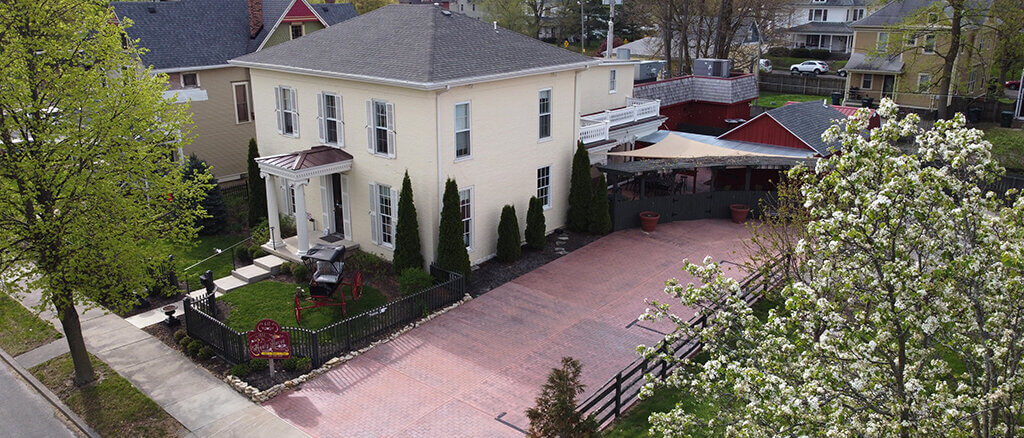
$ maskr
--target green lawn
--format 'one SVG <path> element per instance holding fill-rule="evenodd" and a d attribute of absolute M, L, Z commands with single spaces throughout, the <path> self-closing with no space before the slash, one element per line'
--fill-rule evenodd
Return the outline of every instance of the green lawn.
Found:
<path fill-rule="evenodd" d="M 232 245 L 246 239 L 241 235 L 215 235 L 211 236 L 199 236 L 195 246 L 190 249 L 176 248 L 173 251 L 179 272 L 200 261 L 215 254 L 215 248 L 225 250 Z M 215 279 L 230 275 L 233 268 L 230 251 L 225 252 L 187 271 L 189 285 L 193 290 L 201 288 L 197 277 L 207 270 L 212 270 Z"/>
<path fill-rule="evenodd" d="M 1024 172 L 1024 131 L 1017 129 L 1005 128 L 995 126 L 984 129 L 986 138 L 993 146 L 993 156 L 1002 166 L 1013 172 L 1019 173 Z"/>
<path fill-rule="evenodd" d="M 77 388 L 71 383 L 73 376 L 73 364 L 68 353 L 32 368 L 31 372 L 87 423 L 101 435 L 108 437 L 164 437 L 177 435 L 185 429 L 158 405 L 101 361 L 91 356 L 90 357 L 99 380 L 81 388 Z"/>
<path fill-rule="evenodd" d="M 678 404 L 686 411 L 703 420 L 709 419 L 716 415 L 718 410 L 715 404 L 711 402 L 698 400 L 689 393 L 682 393 L 677 390 L 666 388 L 658 388 L 651 397 L 640 401 L 634 405 L 621 417 L 610 426 L 601 436 L 608 437 L 647 437 L 650 426 L 648 419 L 651 414 L 657 412 L 666 412 L 672 409 Z M 779 304 L 775 301 L 761 300 L 754 304 L 753 309 L 756 315 L 764 321 L 767 317 L 768 311 Z M 700 353 L 690 362 L 694 365 L 703 364 L 708 358 L 707 354 Z M 723 436 L 723 431 L 712 431 L 704 430 L 700 436 Z"/>
<path fill-rule="evenodd" d="M 15 300 L 0 291 L 0 347 L 12 356 L 16 356 L 63 337 L 50 323 L 39 318 Z"/>
<path fill-rule="evenodd" d="M 755 104 L 764 108 L 777 108 L 782 106 L 789 101 L 801 102 L 826 100 L 827 97 L 815 95 L 793 94 L 787 94 L 771 92 L 760 92 L 759 97 L 755 102 Z"/>
<path fill-rule="evenodd" d="M 284 326 L 296 326 L 294 308 L 294 297 L 297 284 L 263 281 L 234 290 L 218 298 L 233 307 L 223 322 L 230 327 L 238 331 L 248 331 L 253 329 L 258 321 L 269 318 Z M 343 316 L 341 307 L 324 307 L 302 311 L 302 323 L 298 326 L 310 329 L 318 329 L 343 319 L 386 304 L 386 298 L 379 290 L 364 285 L 358 301 L 352 301 L 349 286 L 344 287 L 346 302 L 346 315 Z M 311 303 L 303 301 L 303 307 L 311 305 Z"/>

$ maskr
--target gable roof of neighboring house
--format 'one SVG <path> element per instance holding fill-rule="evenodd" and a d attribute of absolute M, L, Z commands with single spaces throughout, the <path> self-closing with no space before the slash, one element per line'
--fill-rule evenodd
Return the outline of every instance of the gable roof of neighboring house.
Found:
<path fill-rule="evenodd" d="M 906 18 L 913 15 L 919 11 L 930 6 L 938 0 L 904 0 L 900 1 L 892 1 L 866 17 L 853 23 L 853 27 L 884 27 L 898 25 Z M 970 7 L 977 10 L 988 10 L 991 6 L 992 0 L 968 0 L 968 3 L 973 3 Z M 968 14 L 963 23 L 967 24 L 972 22 L 979 23 L 984 21 L 984 14 L 977 16 L 973 14 Z"/>
<path fill-rule="evenodd" d="M 226 65 L 228 60 L 256 50 L 266 38 L 292 2 L 301 0 L 262 0 L 262 17 L 264 25 L 255 38 L 250 38 L 248 4 L 247 0 L 180 0 L 161 2 L 110 2 L 118 19 L 130 18 L 133 24 L 127 31 L 130 38 L 139 39 L 139 45 L 149 50 L 141 56 L 143 62 L 159 70 L 176 70 L 205 66 Z M 329 26 L 356 15 L 354 7 L 349 3 L 314 5 L 317 12 Z"/>
<path fill-rule="evenodd" d="M 552 72 L 599 64 L 601 61 L 560 48 L 500 27 L 431 5 L 413 5 L 397 4 L 383 7 L 366 14 L 312 34 L 231 60 L 231 64 L 247 67 L 379 83 L 422 89 L 431 89 L 533 73 Z"/>
<path fill-rule="evenodd" d="M 834 120 L 841 120 L 847 118 L 844 114 L 834 108 L 819 101 L 809 101 L 800 103 L 790 104 L 770 110 L 719 136 L 720 139 L 730 139 L 745 129 L 758 129 L 759 124 L 754 122 L 765 116 L 771 119 L 811 149 L 821 156 L 831 155 L 835 149 L 821 139 L 822 133 L 831 126 Z"/>

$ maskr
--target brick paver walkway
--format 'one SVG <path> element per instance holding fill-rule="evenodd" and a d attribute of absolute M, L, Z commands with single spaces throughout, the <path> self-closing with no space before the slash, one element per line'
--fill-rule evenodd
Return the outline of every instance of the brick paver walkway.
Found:
<path fill-rule="evenodd" d="M 267 402 L 266 408 L 313 436 L 375 437 L 379 436 L 474 437 L 521 436 L 528 423 L 523 411 L 532 405 L 551 368 L 557 366 L 562 356 L 573 356 L 583 363 L 582 381 L 594 390 L 636 358 L 635 346 L 656 342 L 668 328 L 665 323 L 633 323 L 646 307 L 645 299 L 664 299 L 664 280 L 673 277 L 682 279 L 681 262 L 685 257 L 698 262 L 708 255 L 719 261 L 741 262 L 747 228 L 720 219 L 660 224 L 656 232 L 646 236 L 637 229 L 614 233 L 496 289 L 333 370 L 293 391 Z M 736 265 L 724 265 L 736 279 L 743 276 Z"/>

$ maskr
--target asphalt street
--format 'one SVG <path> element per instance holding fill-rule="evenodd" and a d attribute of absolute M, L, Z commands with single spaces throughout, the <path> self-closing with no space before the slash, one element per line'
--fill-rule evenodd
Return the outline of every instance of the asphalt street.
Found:
<path fill-rule="evenodd" d="M 57 410 L 27 382 L 17 375 L 13 369 L 4 361 L 0 360 L 0 394 L 4 394 L 0 400 L 0 437 L 43 438 L 78 437 L 76 433 L 66 424 Z"/>

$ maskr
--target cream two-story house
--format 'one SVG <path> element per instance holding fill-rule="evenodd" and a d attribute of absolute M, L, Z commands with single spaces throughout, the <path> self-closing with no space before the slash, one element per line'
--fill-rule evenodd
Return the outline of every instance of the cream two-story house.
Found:
<path fill-rule="evenodd" d="M 788 21 L 788 33 L 791 39 L 790 47 L 795 48 L 821 49 L 839 53 L 848 53 L 852 48 L 853 30 L 849 24 L 865 17 L 868 4 L 868 0 L 800 0 L 791 4 L 793 12 Z"/>
<path fill-rule="evenodd" d="M 503 204 L 514 204 L 523 224 L 531 195 L 543 200 L 548 230 L 560 227 L 565 221 L 572 155 L 583 130 L 596 162 L 607 149 L 627 146 L 637 137 L 655 131 L 663 119 L 657 113 L 657 103 L 632 99 L 633 65 L 626 63 L 604 63 L 433 5 L 389 5 L 308 36 L 232 60 L 230 64 L 250 69 L 256 116 L 256 130 L 261 156 L 258 162 L 266 184 L 269 211 L 296 217 L 298 236 L 282 241 L 277 215 L 270 214 L 272 236 L 267 248 L 294 260 L 322 238 L 390 258 L 394 248 L 399 188 L 406 170 L 412 181 L 425 260 L 434 261 L 442 194 L 447 178 L 458 182 L 466 245 L 472 262 L 478 263 L 494 255 L 498 221 Z"/>

